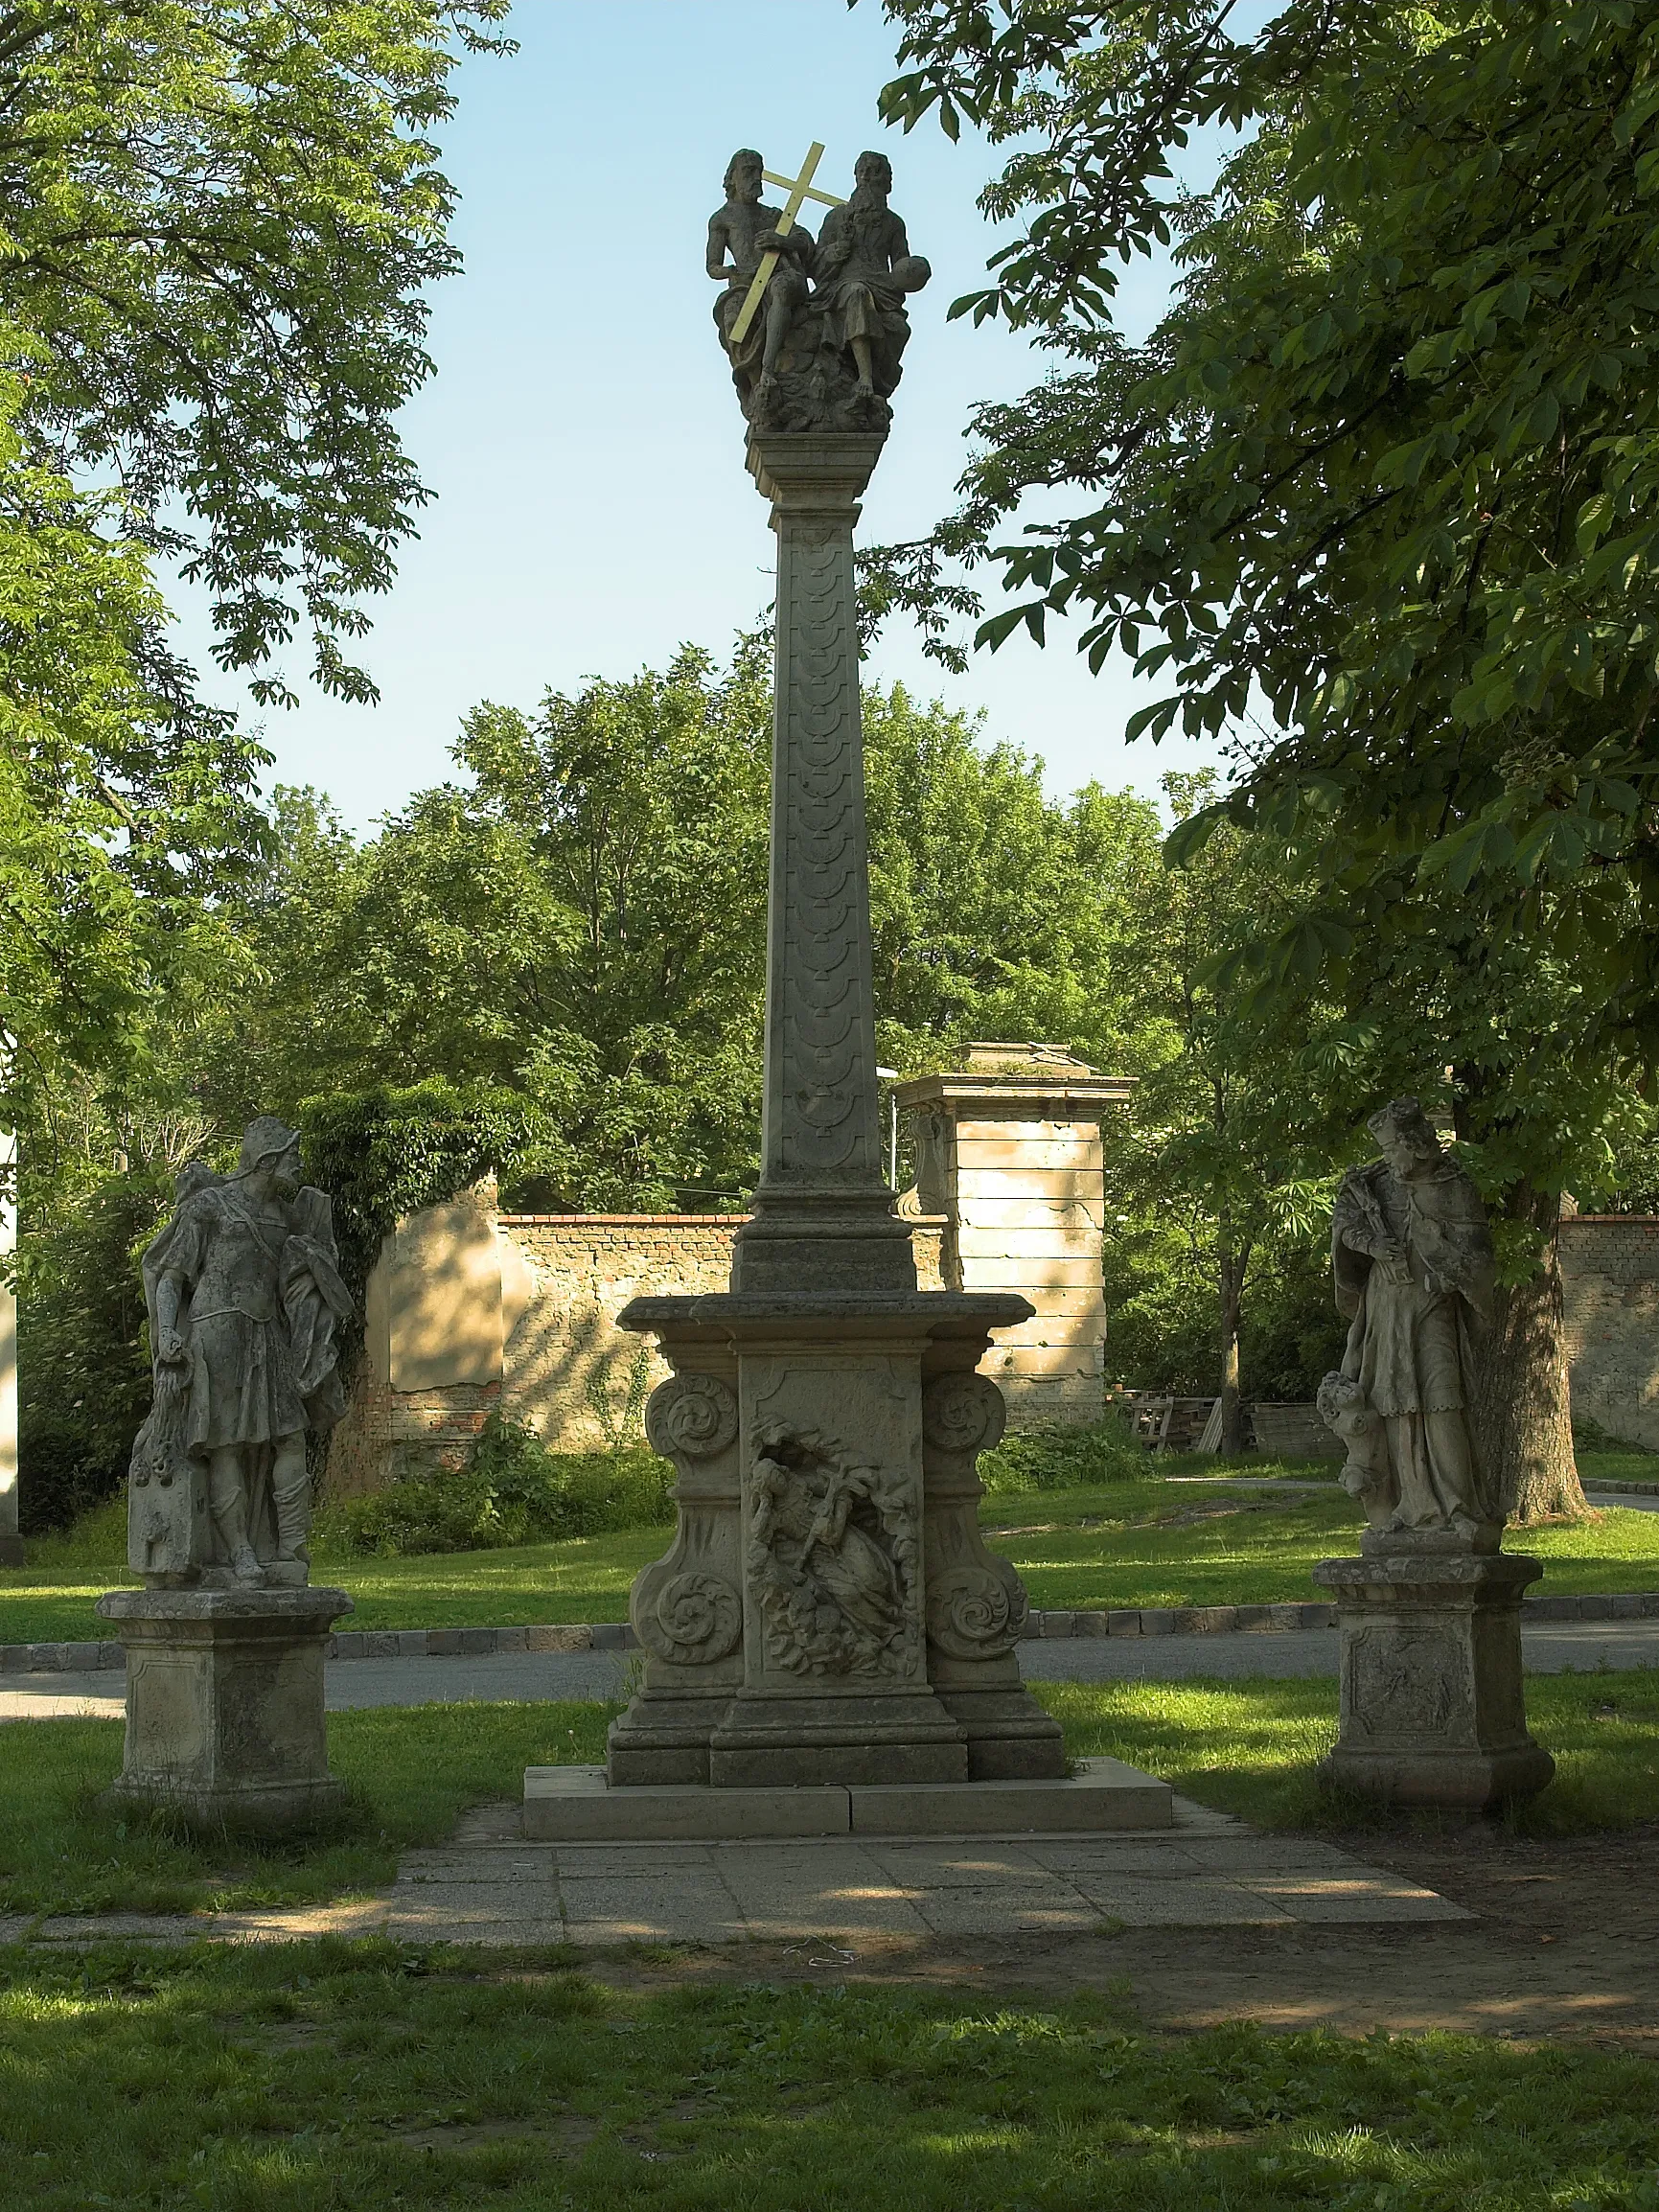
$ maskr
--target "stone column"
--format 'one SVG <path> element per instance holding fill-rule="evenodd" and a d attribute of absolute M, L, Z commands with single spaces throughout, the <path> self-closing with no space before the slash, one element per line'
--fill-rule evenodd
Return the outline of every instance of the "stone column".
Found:
<path fill-rule="evenodd" d="M 0 1565 L 22 1565 L 25 1555 L 19 1531 L 16 1297 L 3 1279 L 15 1248 L 15 1203 L 7 1188 L 16 1172 L 16 1139 L 11 1133 L 0 1133 Z"/>
<path fill-rule="evenodd" d="M 1527 1732 L 1519 1610 L 1525 1588 L 1544 1573 L 1536 1556 L 1474 1552 L 1469 1546 L 1377 1532 L 1362 1539 L 1362 1556 L 1320 1561 L 1313 1578 L 1336 1598 L 1340 1632 L 1340 1729 L 1338 1744 L 1319 1767 L 1324 1781 L 1396 1806 L 1483 1811 L 1535 1795 L 1553 1778 L 1554 1762 Z"/>
<path fill-rule="evenodd" d="M 761 1176 L 751 1220 L 738 1233 L 731 1287 L 740 1294 L 820 1287 L 847 1294 L 914 1290 L 915 1275 L 907 1224 L 897 1219 L 885 1177 L 874 1033 L 853 539 L 860 500 L 882 449 L 883 436 L 827 432 L 752 436 L 748 458 L 778 537 L 772 833 Z"/>

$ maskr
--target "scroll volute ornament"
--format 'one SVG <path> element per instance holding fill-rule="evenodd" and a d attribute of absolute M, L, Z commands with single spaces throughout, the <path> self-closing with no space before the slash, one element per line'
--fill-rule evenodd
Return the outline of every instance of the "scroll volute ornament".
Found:
<path fill-rule="evenodd" d="M 729 1447 L 737 1438 L 740 1412 L 734 1392 L 719 1377 L 689 1372 L 672 1376 L 657 1387 L 646 1405 L 647 1439 L 659 1456 L 677 1461 L 709 1459 Z"/>
<path fill-rule="evenodd" d="M 973 1454 L 996 1447 L 1006 1428 L 1006 1410 L 1001 1390 L 988 1378 L 974 1371 L 938 1376 L 924 1389 L 922 1406 L 924 1440 L 943 1452 Z"/>

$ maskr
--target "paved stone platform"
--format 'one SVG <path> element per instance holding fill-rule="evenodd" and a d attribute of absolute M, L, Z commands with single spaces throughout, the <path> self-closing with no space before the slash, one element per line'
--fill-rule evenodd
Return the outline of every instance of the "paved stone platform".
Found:
<path fill-rule="evenodd" d="M 533 1844 L 520 1839 L 514 1807 L 478 1808 L 449 1846 L 407 1855 L 393 1890 L 380 1898 L 326 1907 L 190 1916 L 113 1915 L 30 1922 L 0 1916 L 0 1940 L 76 1944 L 106 1939 L 281 1941 L 328 1933 L 498 1945 L 568 1943 L 593 1948 L 637 1943 L 726 1946 L 752 1941 L 833 1947 L 896 1947 L 953 1938 L 1090 1935 L 1133 1928 L 1265 1928 L 1468 1921 L 1470 1914 L 1432 1891 L 1313 1839 L 1259 1835 L 1236 1820 L 1176 1798 L 1174 1830 L 1136 1833 L 975 1838 L 847 1837 L 691 1844 Z"/>

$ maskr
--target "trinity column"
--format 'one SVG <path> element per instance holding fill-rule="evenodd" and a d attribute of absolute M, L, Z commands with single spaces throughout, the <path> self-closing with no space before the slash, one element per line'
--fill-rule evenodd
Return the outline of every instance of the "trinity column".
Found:
<path fill-rule="evenodd" d="M 735 154 L 706 241 L 716 323 L 748 426 L 747 460 L 777 538 L 777 582 L 764 1099 L 760 1179 L 725 1294 L 634 1299 L 621 1325 L 655 1334 L 673 1371 L 646 1409 L 651 1442 L 677 1466 L 677 1529 L 666 1555 L 636 1578 L 630 1613 L 646 1659 L 642 1688 L 611 1731 L 607 1768 L 531 1768 L 526 1775 L 525 1832 L 538 1836 L 792 1834 L 1169 1825 L 1168 1787 L 1108 1761 L 1070 1770 L 1058 1725 L 1025 1691 L 1015 1657 L 1028 1604 L 1017 1573 L 983 1546 L 976 1458 L 1003 1433 L 1002 1394 L 978 1369 L 993 1338 L 1034 1311 L 1018 1292 L 918 1292 L 909 1233 L 885 1176 L 876 1067 L 853 544 L 860 501 L 887 437 L 909 328 L 906 302 L 931 276 L 888 202 L 890 169 L 880 153 L 860 156 L 847 200 L 816 187 L 817 146 L 796 178 L 772 177 L 752 150 Z M 816 240 L 799 219 L 808 199 L 828 210 Z M 786 188 L 783 206 L 765 203 L 767 181 Z"/>

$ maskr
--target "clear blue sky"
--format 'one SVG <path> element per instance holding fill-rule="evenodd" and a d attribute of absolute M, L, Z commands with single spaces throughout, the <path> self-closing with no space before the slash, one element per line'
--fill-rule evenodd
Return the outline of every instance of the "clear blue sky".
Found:
<path fill-rule="evenodd" d="M 703 242 L 730 151 L 753 143 L 773 170 L 793 172 L 813 138 L 827 146 L 820 182 L 846 191 L 857 152 L 880 144 L 895 166 L 894 204 L 936 274 L 917 300 L 893 433 L 864 506 L 865 540 L 918 536 L 953 505 L 970 403 L 1025 389 L 1044 365 L 1006 332 L 944 321 L 949 301 L 979 280 L 992 238 L 973 203 L 995 160 L 982 145 L 952 146 L 931 122 L 907 137 L 879 126 L 875 99 L 894 69 L 894 34 L 874 0 L 848 11 L 841 0 L 518 0 L 515 59 L 468 58 L 458 74 L 459 109 L 444 139 L 445 166 L 463 196 L 455 235 L 467 267 L 435 293 L 429 345 L 438 373 L 403 417 L 405 440 L 435 493 L 363 650 L 383 696 L 376 709 L 333 703 L 306 682 L 298 710 L 255 711 L 282 780 L 320 785 L 358 828 L 445 774 L 460 716 L 483 697 L 531 707 L 545 690 L 661 662 L 682 639 L 718 651 L 769 602 L 772 538 L 743 461 L 743 425 L 713 328 Z M 1194 748 L 1122 744 L 1124 718 L 1154 692 L 1110 667 L 1096 680 L 1062 639 L 1041 653 L 1022 637 L 955 680 L 924 660 L 912 632 L 892 629 L 877 647 L 870 673 L 988 713 L 987 732 L 1043 755 L 1055 793 L 1091 779 L 1152 792 L 1164 768 L 1196 764 Z M 1141 266 L 1122 294 L 1132 325 L 1156 312 L 1162 280 Z M 181 599 L 180 645 L 207 669 L 205 626 Z M 213 677 L 219 697 L 246 706 L 241 687 Z"/>

